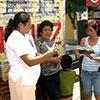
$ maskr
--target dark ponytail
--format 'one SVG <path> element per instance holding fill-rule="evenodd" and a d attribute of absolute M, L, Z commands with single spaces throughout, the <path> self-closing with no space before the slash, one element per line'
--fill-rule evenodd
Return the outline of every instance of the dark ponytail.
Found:
<path fill-rule="evenodd" d="M 13 30 L 17 29 L 19 24 L 19 23 L 26 24 L 30 19 L 30 15 L 26 12 L 19 12 L 15 14 L 14 19 L 15 20 L 10 19 L 7 26 L 6 25 L 5 32 L 5 42 L 7 42 L 8 37 L 9 37 Z"/>
<path fill-rule="evenodd" d="M 8 38 L 12 32 L 14 28 L 13 27 L 13 19 L 10 19 L 7 26 L 6 26 L 5 30 L 5 34 L 4 37 L 6 43 Z"/>

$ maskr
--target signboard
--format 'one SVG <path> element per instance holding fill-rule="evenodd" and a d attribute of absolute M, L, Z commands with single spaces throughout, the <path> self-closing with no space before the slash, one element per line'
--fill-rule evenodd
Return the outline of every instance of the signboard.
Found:
<path fill-rule="evenodd" d="M 100 6 L 100 0 L 86 0 L 86 6 L 97 7 L 99 4 Z"/>
<path fill-rule="evenodd" d="M 0 0 L 0 17 L 7 18 L 13 18 L 14 14 L 17 12 L 21 11 L 25 11 L 31 14 L 34 23 L 37 22 L 41 21 L 43 19 L 44 21 L 44 19 L 49 17 L 50 19 L 51 20 L 56 21 L 60 21 L 61 19 L 62 14 L 63 16 L 62 12 L 63 14 L 62 9 L 65 8 L 61 5 L 63 5 L 63 1 L 65 0 L 62 1 L 60 0 Z"/>
<path fill-rule="evenodd" d="M 4 53 L 4 36 L 3 27 L 0 26 L 0 53 Z"/>
<path fill-rule="evenodd" d="M 0 0 L 0 19 L 3 19 L 0 21 L 0 25 L 3 26 L 4 29 L 7 24 L 9 19 L 14 17 L 12 16 L 14 16 L 17 12 L 22 11 L 28 12 L 31 15 L 32 19 L 32 32 L 31 30 L 33 37 L 36 37 L 37 33 L 37 25 L 41 23 L 41 22 L 45 20 L 49 20 L 54 23 L 54 29 L 53 34 L 51 39 L 54 41 L 55 41 L 59 44 L 58 40 L 61 41 L 63 41 L 63 37 L 62 33 L 65 33 L 64 28 L 64 22 L 63 24 L 65 17 L 64 19 L 65 13 L 65 7 L 64 9 L 65 5 L 65 0 Z"/>

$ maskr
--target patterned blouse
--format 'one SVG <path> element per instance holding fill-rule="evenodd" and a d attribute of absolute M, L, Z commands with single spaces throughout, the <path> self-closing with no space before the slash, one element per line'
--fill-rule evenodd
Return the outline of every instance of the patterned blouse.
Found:
<path fill-rule="evenodd" d="M 56 73 L 60 70 L 60 64 L 56 64 L 49 62 L 50 63 L 42 64 L 41 65 L 41 75 L 46 76 L 52 75 Z M 52 47 L 54 43 L 50 40 L 48 42 L 44 41 L 41 37 L 37 39 L 36 38 L 35 42 L 38 47 L 39 47 L 40 51 L 41 54 L 42 52 L 42 54 L 48 51 L 47 50 L 47 49 L 45 45 L 46 44 L 50 47 Z M 51 57 L 53 56 L 52 54 Z"/>

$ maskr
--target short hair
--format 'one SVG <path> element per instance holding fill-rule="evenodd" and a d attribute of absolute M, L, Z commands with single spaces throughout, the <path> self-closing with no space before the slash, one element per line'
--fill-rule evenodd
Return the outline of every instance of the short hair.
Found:
<path fill-rule="evenodd" d="M 61 59 L 61 63 L 60 63 L 63 69 L 71 68 L 72 63 L 72 59 L 71 56 L 70 56 L 66 54 L 64 55 L 63 55 Z"/>
<path fill-rule="evenodd" d="M 38 32 L 37 37 L 40 37 L 44 27 L 46 26 L 50 26 L 50 27 L 53 32 L 53 23 L 52 22 L 48 20 L 45 20 L 41 22 L 38 28 Z"/>

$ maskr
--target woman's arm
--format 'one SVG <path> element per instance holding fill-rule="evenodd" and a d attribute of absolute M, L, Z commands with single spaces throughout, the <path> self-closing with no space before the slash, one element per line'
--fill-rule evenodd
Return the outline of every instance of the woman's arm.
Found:
<path fill-rule="evenodd" d="M 100 57 L 92 57 L 93 60 L 100 61 Z"/>
<path fill-rule="evenodd" d="M 85 51 L 85 55 L 91 59 L 93 60 L 100 61 L 100 57 L 95 57 L 90 54 L 92 53 L 86 52 Z"/>
<path fill-rule="evenodd" d="M 81 55 L 79 52 L 80 51 L 76 48 L 73 48 L 73 51 L 77 59 L 80 59 Z M 83 46 L 84 46 L 85 42 L 85 38 L 82 38 L 80 42 L 80 45 Z"/>
<path fill-rule="evenodd" d="M 58 57 L 51 57 L 47 59 L 41 64 L 45 63 L 49 63 L 49 62 L 57 64 L 61 62 L 61 59 Z M 37 51 L 37 55 L 42 55 L 40 52 L 40 50 L 38 46 L 36 44 Z M 57 55 L 59 53 L 58 49 L 57 51 Z"/>
<path fill-rule="evenodd" d="M 53 47 L 51 47 L 51 48 L 47 46 L 46 46 L 48 50 L 47 52 L 41 55 L 33 57 L 32 55 L 28 54 L 26 54 L 19 57 L 29 66 L 32 67 L 33 65 L 40 64 L 44 62 L 49 58 L 50 58 L 51 55 L 56 53 L 58 51 Z"/>
<path fill-rule="evenodd" d="M 80 54 L 78 49 L 77 48 L 73 48 L 73 53 L 74 53 L 76 58 L 79 59 L 80 59 Z"/>

